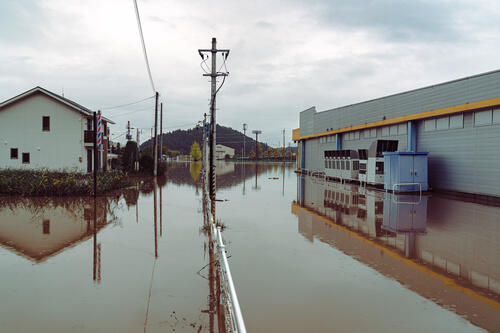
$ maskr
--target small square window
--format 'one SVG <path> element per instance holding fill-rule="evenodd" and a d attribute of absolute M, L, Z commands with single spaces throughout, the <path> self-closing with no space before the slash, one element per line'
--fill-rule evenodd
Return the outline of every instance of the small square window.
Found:
<path fill-rule="evenodd" d="M 43 220 L 43 234 L 50 234 L 50 220 Z"/>
<path fill-rule="evenodd" d="M 43 116 L 42 119 L 42 130 L 45 131 L 50 131 L 50 117 L 48 116 Z"/>
<path fill-rule="evenodd" d="M 22 163 L 25 164 L 29 164 L 30 162 L 30 153 L 22 153 Z"/>
<path fill-rule="evenodd" d="M 13 159 L 18 159 L 18 149 L 16 148 L 11 148 L 10 153 L 10 158 Z"/>

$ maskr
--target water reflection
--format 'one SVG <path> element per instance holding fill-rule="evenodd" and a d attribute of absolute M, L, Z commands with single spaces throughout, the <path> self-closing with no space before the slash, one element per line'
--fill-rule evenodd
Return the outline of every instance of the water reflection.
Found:
<path fill-rule="evenodd" d="M 420 294 L 468 318 L 473 323 L 493 331 L 500 329 L 498 318 L 500 303 L 500 228 L 498 221 L 500 208 L 455 200 L 435 194 L 431 196 L 395 195 L 352 185 L 328 182 L 312 177 L 298 176 L 297 201 L 292 204 L 292 210 L 299 218 L 298 231 L 307 239 L 312 242 L 316 239 L 340 250 L 375 268 L 380 272 L 398 280 Z"/>
<path fill-rule="evenodd" d="M 52 198 L 48 197 L 36 198 L 10 197 L 0 197 L 0 245 L 21 256 L 35 263 L 41 263 L 52 257 L 93 237 L 101 230 L 111 224 L 116 222 L 115 211 L 118 199 L 114 197 L 98 200 L 95 204 L 93 199 L 88 197 L 68 198 Z"/>
<path fill-rule="evenodd" d="M 255 177 L 254 188 L 259 188 L 257 180 L 260 175 L 268 173 L 273 173 L 282 168 L 291 171 L 295 165 L 294 163 L 236 163 L 232 162 L 218 161 L 216 169 L 217 178 L 216 180 L 218 189 L 229 188 L 242 184 L 243 186 L 243 193 L 245 193 L 246 184 L 246 180 Z M 198 171 L 199 166 L 197 162 L 192 163 L 186 162 L 173 162 L 168 164 L 166 174 L 166 182 L 182 185 L 186 184 L 195 187 L 199 186 L 198 184 L 200 171 Z M 164 185 L 159 183 L 160 187 Z"/>

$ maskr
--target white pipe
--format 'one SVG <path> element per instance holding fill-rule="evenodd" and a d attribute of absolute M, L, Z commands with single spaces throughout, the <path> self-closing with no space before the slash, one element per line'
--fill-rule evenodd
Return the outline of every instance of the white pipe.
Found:
<path fill-rule="evenodd" d="M 224 268 L 225 269 L 230 291 L 234 313 L 235 313 L 236 321 L 240 333 L 246 333 L 246 329 L 237 296 L 233 282 L 227 259 L 225 250 L 225 246 L 223 243 L 221 234 L 220 227 L 217 227 L 217 237 L 220 249 L 220 252 L 223 260 Z"/>

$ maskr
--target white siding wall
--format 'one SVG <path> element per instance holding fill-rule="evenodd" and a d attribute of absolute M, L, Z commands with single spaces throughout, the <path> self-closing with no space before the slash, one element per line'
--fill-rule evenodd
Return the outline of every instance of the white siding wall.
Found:
<path fill-rule="evenodd" d="M 84 117 L 76 111 L 46 96 L 39 94 L 35 94 L 0 111 L 0 168 L 12 168 L 35 169 L 46 168 L 50 169 L 86 171 L 86 153 L 83 146 Z M 50 116 L 50 132 L 42 131 L 42 116 Z M 18 148 L 18 159 L 10 159 L 10 148 Z M 30 153 L 30 164 L 22 164 L 22 153 Z"/>

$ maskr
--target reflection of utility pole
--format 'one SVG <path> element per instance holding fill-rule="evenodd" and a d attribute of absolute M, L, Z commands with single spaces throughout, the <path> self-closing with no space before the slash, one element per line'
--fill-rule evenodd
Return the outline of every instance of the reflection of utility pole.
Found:
<path fill-rule="evenodd" d="M 155 258 L 158 258 L 158 249 L 157 230 L 157 180 L 158 179 L 154 178 L 154 238 L 155 254 Z"/>
<path fill-rule="evenodd" d="M 242 158 L 244 158 L 246 153 L 246 146 L 245 148 L 246 142 L 246 135 L 247 125 L 245 122 L 243 125 L 244 136 L 244 140 L 243 144 L 244 142 L 243 153 Z"/>
<path fill-rule="evenodd" d="M 282 171 L 283 169 L 282 176 L 282 195 L 284 198 L 284 194 L 285 180 L 285 163 L 283 163 L 282 166 Z"/>
<path fill-rule="evenodd" d="M 258 130 L 253 130 L 252 133 L 256 135 L 256 141 L 255 145 L 256 149 L 256 160 L 260 159 L 259 158 L 258 143 L 258 135 L 262 133 L 262 131 Z"/>
<path fill-rule="evenodd" d="M 255 187 L 252 189 L 259 190 L 260 188 L 259 189 L 257 179 L 258 177 L 258 170 L 259 164 L 257 163 L 255 163 Z"/>

